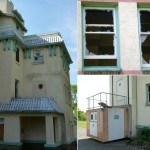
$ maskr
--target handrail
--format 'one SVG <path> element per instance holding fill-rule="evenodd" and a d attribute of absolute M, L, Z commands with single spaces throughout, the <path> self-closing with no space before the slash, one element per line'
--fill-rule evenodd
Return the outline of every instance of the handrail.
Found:
<path fill-rule="evenodd" d="M 101 92 L 99 93 L 94 95 L 87 98 L 88 100 L 88 108 L 86 109 L 94 109 L 102 107 L 98 104 L 101 102 L 103 102 L 107 104 L 108 106 L 108 100 L 110 101 L 110 97 L 108 98 L 109 97 L 107 96 L 112 96 L 115 101 L 114 96 L 115 96 L 117 100 L 117 97 L 121 97 L 123 99 L 119 101 L 123 101 L 122 100 L 124 101 L 123 105 L 127 105 L 127 97 L 122 95 L 114 94 L 105 92 Z M 99 96 L 100 97 L 96 98 L 95 97 Z M 95 104 L 96 102 L 97 106 L 95 106 Z M 105 96 L 103 96 L 104 93 Z M 92 107 L 89 106 L 92 105 Z"/>

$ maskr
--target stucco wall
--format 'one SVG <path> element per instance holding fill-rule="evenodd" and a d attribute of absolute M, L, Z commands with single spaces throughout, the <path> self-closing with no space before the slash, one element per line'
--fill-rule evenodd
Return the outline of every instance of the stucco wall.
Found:
<path fill-rule="evenodd" d="M 80 74 L 82 71 L 82 18 L 81 7 L 81 3 L 79 0 L 77 3 L 78 13 L 77 12 L 78 21 L 78 49 L 77 54 L 78 58 L 77 56 L 78 60 L 77 59 L 78 62 L 78 73 Z"/>
<path fill-rule="evenodd" d="M 137 125 L 149 126 L 150 124 L 150 106 L 147 106 L 146 103 L 147 98 L 146 95 L 146 84 L 149 84 L 150 82 L 150 76 L 138 76 L 137 79 L 137 117 L 138 115 L 137 120 Z"/>
<path fill-rule="evenodd" d="M 140 58 L 139 43 L 138 26 L 137 6 L 137 3 L 133 2 L 128 3 L 126 2 L 119 2 L 118 6 L 119 8 L 119 18 L 120 44 L 121 62 L 121 67 L 123 72 L 134 71 L 140 71 L 141 68 L 140 63 Z"/>

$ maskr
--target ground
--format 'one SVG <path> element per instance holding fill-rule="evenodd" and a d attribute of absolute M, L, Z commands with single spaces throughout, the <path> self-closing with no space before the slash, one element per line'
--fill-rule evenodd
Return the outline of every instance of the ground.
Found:
<path fill-rule="evenodd" d="M 128 150 L 126 143 L 127 141 L 125 140 L 117 141 L 106 143 L 102 143 L 87 137 L 86 136 L 86 128 L 78 127 L 78 150 L 88 150 L 86 149 L 93 150 Z"/>

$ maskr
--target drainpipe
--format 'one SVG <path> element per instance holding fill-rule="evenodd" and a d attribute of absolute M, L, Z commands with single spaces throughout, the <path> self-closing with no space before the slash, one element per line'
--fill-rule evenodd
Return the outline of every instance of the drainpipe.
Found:
<path fill-rule="evenodd" d="M 127 104 L 129 105 L 130 101 L 129 100 L 129 93 L 130 95 L 129 90 L 129 76 L 127 76 L 128 84 L 128 100 Z"/>
<path fill-rule="evenodd" d="M 112 76 L 112 94 L 113 94 L 113 74 Z M 112 106 L 114 106 L 114 100 L 113 95 L 112 96 Z"/>

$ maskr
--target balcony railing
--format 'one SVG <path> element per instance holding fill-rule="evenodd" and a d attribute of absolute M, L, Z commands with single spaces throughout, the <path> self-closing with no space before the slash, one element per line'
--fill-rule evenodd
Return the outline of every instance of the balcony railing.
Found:
<path fill-rule="evenodd" d="M 97 94 L 96 94 L 87 98 L 88 100 L 88 108 L 86 109 L 94 109 L 103 107 L 99 104 L 104 103 L 106 104 L 106 108 L 107 106 L 110 107 L 114 106 L 114 103 L 119 105 L 127 105 L 127 97 L 122 95 L 113 94 L 104 92 L 102 92 Z"/>

